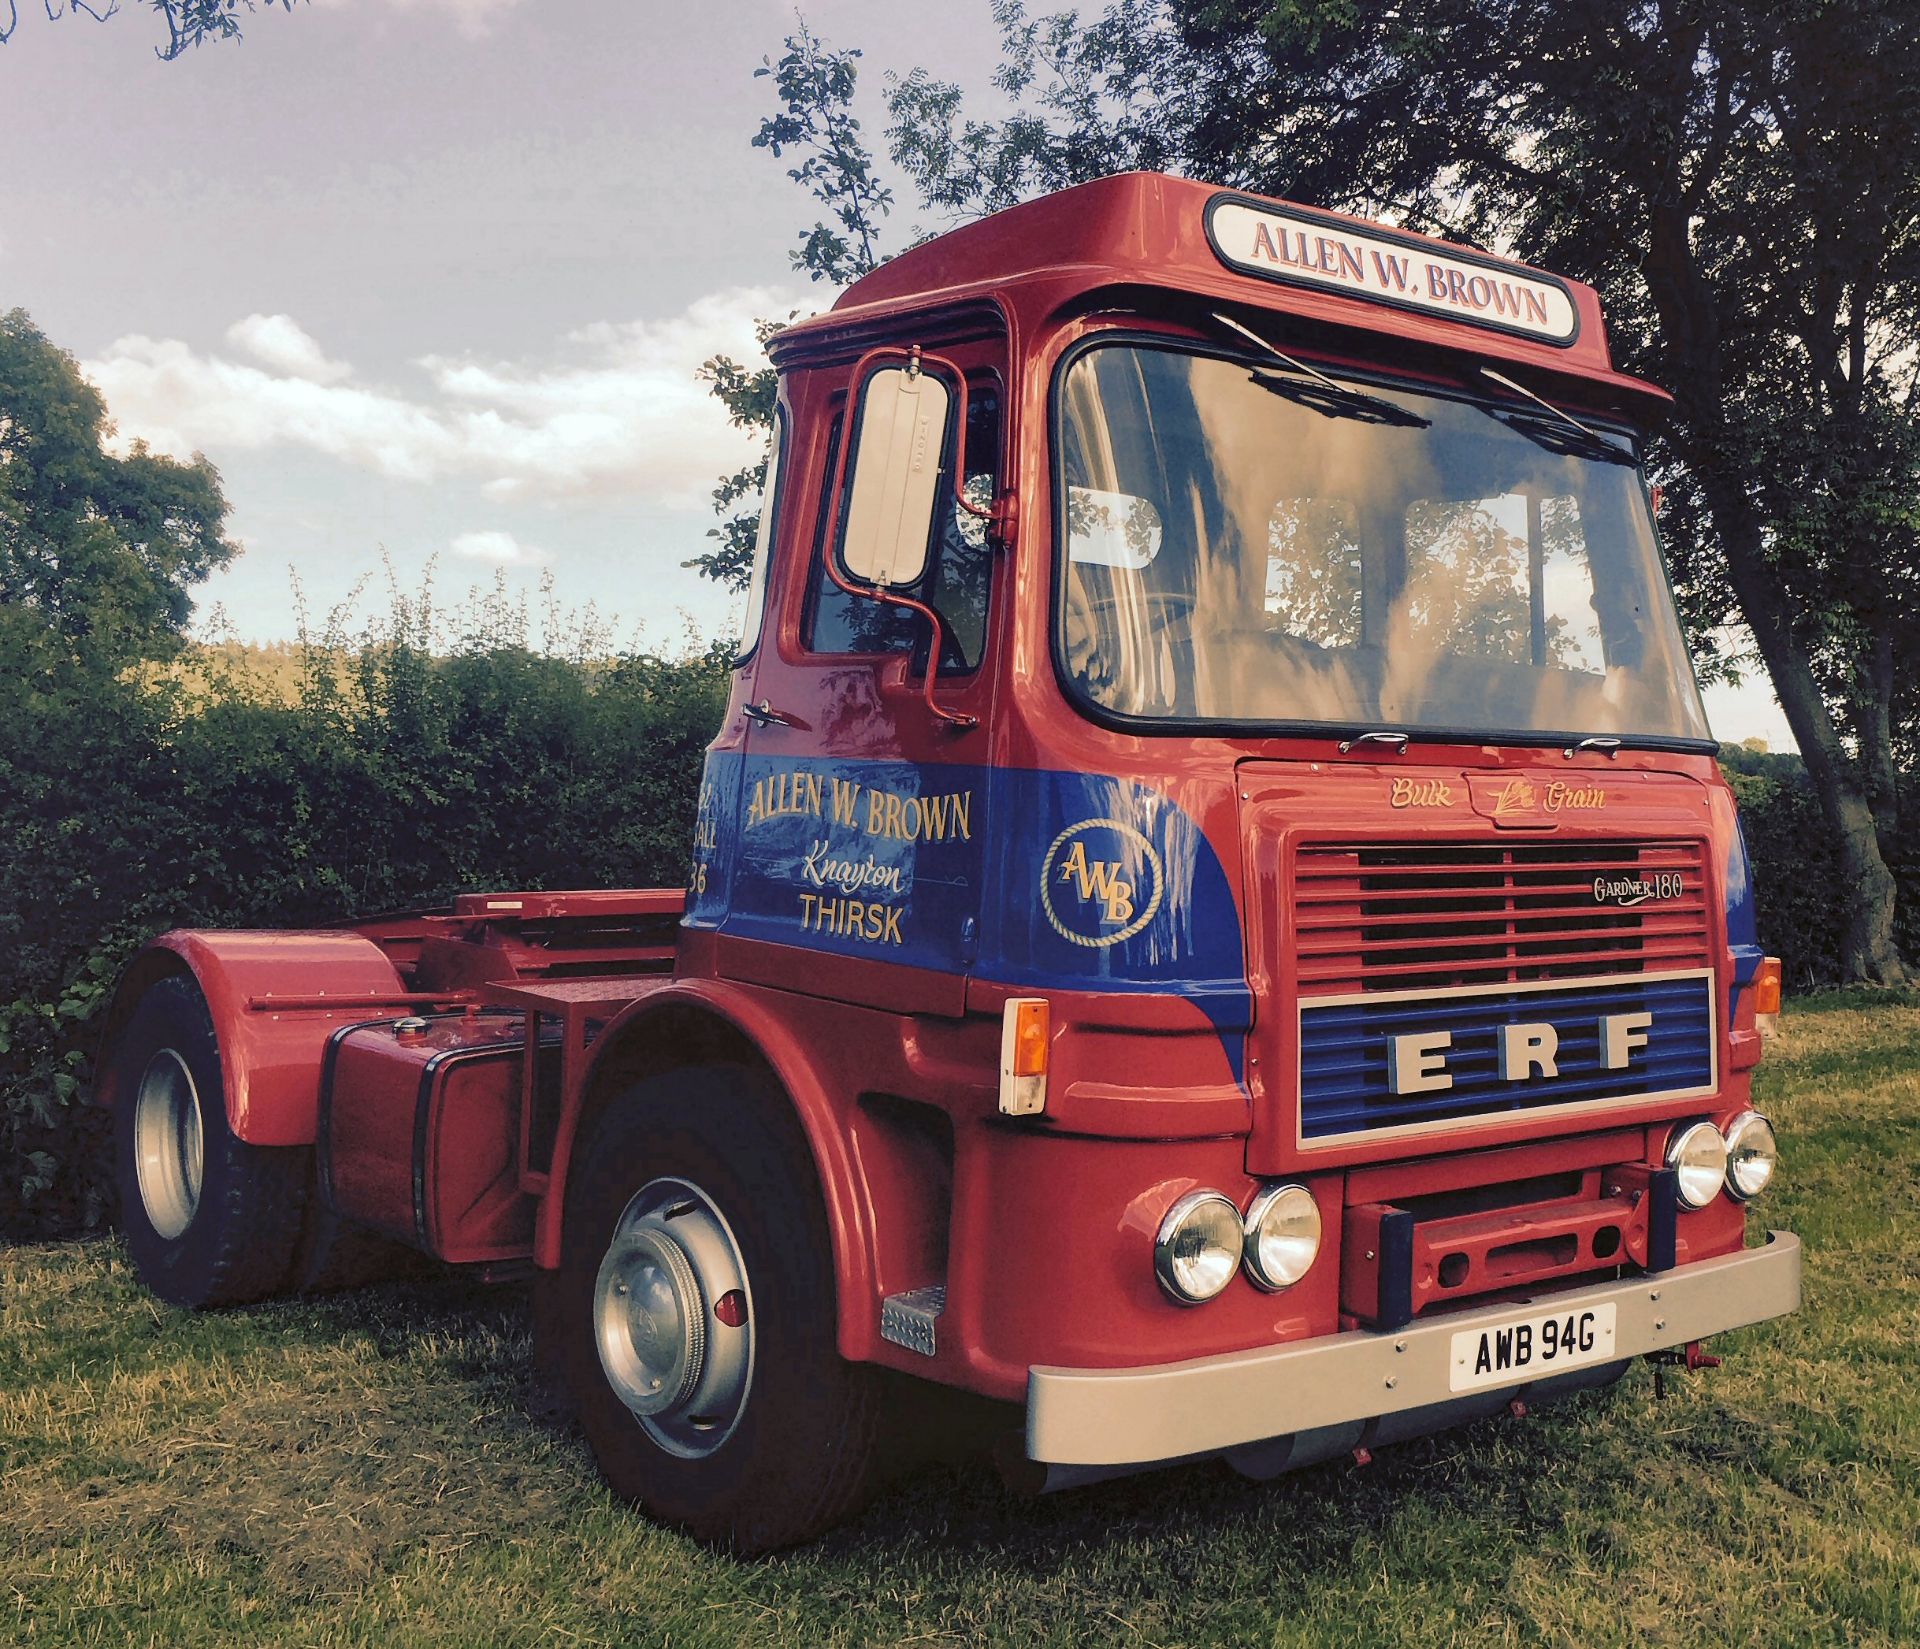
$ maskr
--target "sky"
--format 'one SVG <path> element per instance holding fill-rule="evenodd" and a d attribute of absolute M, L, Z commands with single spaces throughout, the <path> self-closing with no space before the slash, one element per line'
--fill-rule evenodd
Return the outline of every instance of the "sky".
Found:
<path fill-rule="evenodd" d="M 594 606 L 618 643 L 669 647 L 734 623 L 734 599 L 680 564 L 707 548 L 714 480 L 754 456 L 694 374 L 713 353 L 752 356 L 755 319 L 826 307 L 834 294 L 794 273 L 788 256 L 814 205 L 750 139 L 773 96 L 754 72 L 794 24 L 780 0 L 568 6 L 537 0 L 325 0 L 248 19 L 244 36 L 163 65 L 152 54 L 160 29 L 135 0 L 105 25 L 20 0 L 21 25 L 0 52 L 0 116 L 13 140 L 0 180 L 0 308 L 21 305 L 102 389 L 122 439 L 209 457 L 221 473 L 242 555 L 198 593 L 203 633 L 284 640 L 346 603 L 356 622 L 429 583 L 443 602 L 495 581 L 538 606 L 543 578 L 564 607 Z M 921 67 L 983 89 L 996 59 L 987 0 L 809 0 L 806 20 L 831 42 L 863 50 L 862 115 L 878 144 L 883 73 Z M 1717 736 L 1792 744 L 1764 683 L 1707 695 Z M 892 222 L 902 243 L 923 218 L 904 187 Z"/>

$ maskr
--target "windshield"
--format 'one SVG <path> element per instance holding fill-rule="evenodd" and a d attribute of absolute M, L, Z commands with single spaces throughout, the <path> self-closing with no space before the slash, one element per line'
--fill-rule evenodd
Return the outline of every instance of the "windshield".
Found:
<path fill-rule="evenodd" d="M 1602 735 L 1707 741 L 1710 736 L 1665 583 L 1637 464 L 1624 437 L 1590 440 L 1541 409 L 1510 401 L 1475 402 L 1391 385 L 1317 382 L 1284 369 L 1134 342 L 1089 347 L 1066 369 L 1058 403 L 1065 563 L 1060 611 L 1062 663 L 1073 690 L 1110 712 L 1156 720 L 1318 724 L 1431 732 Z"/>

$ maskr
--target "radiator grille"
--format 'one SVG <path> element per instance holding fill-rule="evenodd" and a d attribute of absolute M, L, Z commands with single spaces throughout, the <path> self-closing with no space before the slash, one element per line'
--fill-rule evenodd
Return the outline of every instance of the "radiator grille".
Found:
<path fill-rule="evenodd" d="M 1699 841 L 1673 840 L 1431 844 L 1312 843 L 1295 850 L 1293 909 L 1298 991 L 1302 999 L 1367 991 L 1459 987 L 1704 968 L 1711 964 L 1704 848 Z M 1648 884 L 1665 894 L 1622 905 L 1636 891 L 1596 893 L 1595 882 Z"/>

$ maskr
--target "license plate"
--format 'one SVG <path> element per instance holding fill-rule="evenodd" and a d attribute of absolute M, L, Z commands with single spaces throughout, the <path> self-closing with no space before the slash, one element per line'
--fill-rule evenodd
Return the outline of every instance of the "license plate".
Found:
<path fill-rule="evenodd" d="M 1607 1303 L 1541 1313 L 1491 1326 L 1457 1331 L 1451 1341 L 1450 1390 L 1456 1393 L 1503 1385 L 1513 1385 L 1614 1358 L 1615 1305 Z"/>

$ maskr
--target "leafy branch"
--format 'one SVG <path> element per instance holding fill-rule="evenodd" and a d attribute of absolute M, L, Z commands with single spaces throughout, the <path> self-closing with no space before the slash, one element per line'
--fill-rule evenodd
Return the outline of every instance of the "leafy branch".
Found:
<path fill-rule="evenodd" d="M 292 12 L 297 0 L 146 0 L 151 10 L 159 14 L 167 29 L 167 42 L 154 50 L 161 62 L 175 61 L 188 50 L 210 41 L 241 38 L 241 12 L 253 13 L 258 3 Z M 68 14 L 80 14 L 102 24 L 120 14 L 120 0 L 105 0 L 104 6 L 88 0 L 41 0 L 47 21 L 58 21 Z M 0 0 L 0 46 L 10 41 L 20 22 L 17 0 Z"/>

